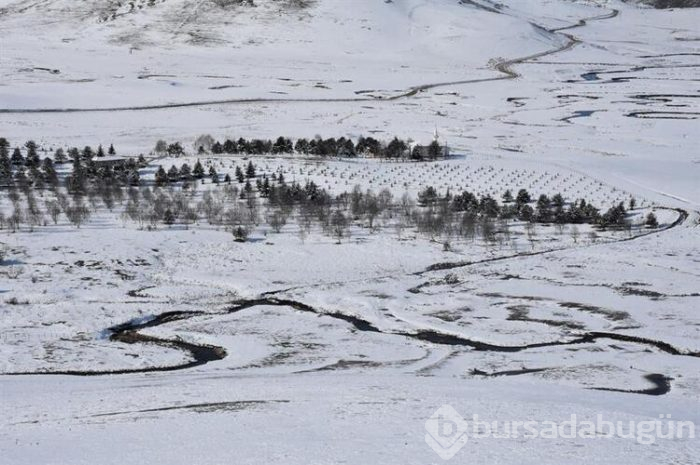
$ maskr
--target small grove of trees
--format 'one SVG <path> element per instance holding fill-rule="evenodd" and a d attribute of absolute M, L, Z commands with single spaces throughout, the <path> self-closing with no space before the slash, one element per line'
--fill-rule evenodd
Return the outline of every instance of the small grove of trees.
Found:
<path fill-rule="evenodd" d="M 206 178 L 210 179 L 212 183 L 217 184 L 221 182 L 220 176 L 213 165 L 206 171 L 199 159 L 191 168 L 188 163 L 183 163 L 179 168 L 173 164 L 167 171 L 161 164 L 156 171 L 154 180 L 156 186 L 163 187 L 169 184 L 182 182 L 184 187 L 188 187 L 192 181 L 201 180 Z M 256 178 L 256 167 L 252 162 L 248 162 L 244 173 L 240 166 L 236 166 L 235 174 L 238 182 L 243 183 L 247 180 Z M 228 173 L 223 178 L 224 183 L 231 184 L 231 178 Z"/>
<path fill-rule="evenodd" d="M 492 219 L 515 219 L 532 223 L 581 224 L 592 224 L 601 228 L 626 229 L 630 226 L 625 206 L 621 203 L 601 214 L 600 210 L 584 199 L 580 199 L 568 204 L 564 200 L 561 194 L 557 194 L 550 198 L 545 195 L 540 195 L 535 203 L 529 191 L 523 189 L 519 190 L 515 198 L 509 190 L 502 195 L 503 203 L 499 203 L 496 199 L 488 195 L 479 197 L 468 191 L 463 191 L 458 194 L 454 195 L 448 191 L 444 196 L 440 196 L 434 187 L 428 186 L 418 194 L 418 204 L 425 207 L 440 206 L 454 212 L 466 213 L 469 217 L 484 217 Z"/>
<path fill-rule="evenodd" d="M 169 144 L 163 140 L 158 140 L 154 148 L 154 154 L 161 156 L 167 155 L 172 156 L 179 156 L 185 153 L 184 147 L 178 142 L 173 143 Z"/>
<path fill-rule="evenodd" d="M 114 166 L 97 162 L 100 158 L 105 157 L 105 151 L 100 144 L 95 152 L 90 146 L 85 146 L 82 150 L 74 147 L 66 151 L 62 148 L 57 148 L 51 156 L 39 157 L 39 146 L 33 141 L 29 141 L 24 144 L 24 149 L 14 148 L 11 156 L 9 149 L 10 145 L 6 138 L 0 138 L 0 188 L 17 188 L 23 191 L 31 188 L 39 190 L 46 189 L 55 190 L 62 181 L 71 192 L 80 192 L 84 194 L 87 184 L 112 185 L 138 185 L 140 181 L 138 169 L 146 165 L 146 160 L 142 155 L 137 159 L 129 158 L 123 163 Z M 62 165 L 71 161 L 71 172 L 63 179 L 59 179 L 57 165 Z M 106 152 L 111 155 L 117 154 L 111 143 Z"/>

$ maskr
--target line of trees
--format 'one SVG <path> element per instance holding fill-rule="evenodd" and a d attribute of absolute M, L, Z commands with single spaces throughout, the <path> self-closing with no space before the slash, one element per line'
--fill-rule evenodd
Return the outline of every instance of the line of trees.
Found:
<path fill-rule="evenodd" d="M 387 143 L 371 137 L 360 136 L 356 142 L 349 138 L 325 138 L 318 137 L 311 139 L 301 138 L 294 141 L 289 138 L 281 136 L 274 140 L 264 139 L 227 139 L 222 142 L 216 141 L 209 135 L 202 135 L 194 143 L 195 150 L 200 154 L 210 153 L 215 154 L 239 154 L 248 156 L 274 154 L 301 155 L 313 155 L 323 157 L 353 157 L 366 156 L 378 158 L 413 160 L 434 160 L 444 157 L 446 152 L 442 146 L 436 141 L 427 146 L 412 146 L 411 140 L 404 140 L 396 137 Z M 180 144 L 169 144 L 163 140 L 156 143 L 155 152 L 161 154 L 177 155 L 185 152 Z"/>
<path fill-rule="evenodd" d="M 627 217 L 627 210 L 623 203 L 613 206 L 604 213 L 583 198 L 567 204 L 561 194 L 556 194 L 551 197 L 542 194 L 534 202 L 530 193 L 525 189 L 520 189 L 514 197 L 509 189 L 502 195 L 502 203 L 488 195 L 479 197 L 468 191 L 464 191 L 456 195 L 452 195 L 449 191 L 443 197 L 439 196 L 435 188 L 428 187 L 419 193 L 418 199 L 421 205 L 431 205 L 437 203 L 446 203 L 452 211 L 493 218 L 512 219 L 516 218 L 522 221 L 540 223 L 573 224 L 593 224 L 603 228 L 628 228 L 630 224 Z"/>

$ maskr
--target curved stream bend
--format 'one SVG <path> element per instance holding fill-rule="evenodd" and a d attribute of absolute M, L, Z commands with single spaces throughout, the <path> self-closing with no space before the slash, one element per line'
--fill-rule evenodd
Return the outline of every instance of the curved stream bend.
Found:
<path fill-rule="evenodd" d="M 171 371 L 190 368 L 221 360 L 228 355 L 223 347 L 188 342 L 178 339 L 165 339 L 142 334 L 140 330 L 194 317 L 232 314 L 255 307 L 262 306 L 284 307 L 344 321 L 352 325 L 356 330 L 406 338 L 441 345 L 467 347 L 480 351 L 514 353 L 536 348 L 588 344 L 603 339 L 639 344 L 653 347 L 669 355 L 700 357 L 699 352 L 684 352 L 665 342 L 636 336 L 596 331 L 585 332 L 567 340 L 540 342 L 515 346 L 498 345 L 467 338 L 461 335 L 446 333 L 431 329 L 420 329 L 413 331 L 381 330 L 371 322 L 358 316 L 339 312 L 325 312 L 302 302 L 289 299 L 270 297 L 238 301 L 225 311 L 217 313 L 211 313 L 199 311 L 183 312 L 166 312 L 144 322 L 132 321 L 110 328 L 111 333 L 110 340 L 128 344 L 143 343 L 178 349 L 188 353 L 193 357 L 190 361 L 175 365 L 128 369 L 95 371 L 91 370 L 70 370 L 43 372 L 24 372 L 4 373 L 8 375 L 59 375 L 92 376 Z"/>

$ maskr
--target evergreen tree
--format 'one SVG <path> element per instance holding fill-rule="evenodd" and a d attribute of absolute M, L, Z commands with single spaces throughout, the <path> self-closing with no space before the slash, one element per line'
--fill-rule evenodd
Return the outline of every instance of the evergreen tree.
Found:
<path fill-rule="evenodd" d="M 646 226 L 649 228 L 655 229 L 659 227 L 658 219 L 657 219 L 656 215 L 652 212 L 651 212 L 647 215 L 646 220 Z"/>
<path fill-rule="evenodd" d="M 309 143 L 306 139 L 302 138 L 297 140 L 295 145 L 294 148 L 295 151 L 300 154 L 308 154 L 309 152 Z"/>
<path fill-rule="evenodd" d="M 112 156 L 116 155 L 116 152 L 114 147 L 111 143 L 108 149 L 108 153 L 111 157 Z"/>
<path fill-rule="evenodd" d="M 190 168 L 188 164 L 184 163 L 181 167 L 179 171 L 179 175 L 180 179 L 185 180 L 185 181 L 190 180 L 192 173 Z"/>
<path fill-rule="evenodd" d="M 96 157 L 101 158 L 105 156 L 105 154 L 102 146 L 101 143 L 98 147 L 97 154 L 96 152 Z"/>
<path fill-rule="evenodd" d="M 53 187 L 56 187 L 58 184 L 58 178 L 52 158 L 47 157 L 43 159 L 42 165 L 43 177 L 46 183 L 47 183 Z"/>
<path fill-rule="evenodd" d="M 503 195 L 502 199 L 504 203 L 509 203 L 513 202 L 513 198 L 512 194 L 510 190 L 506 190 L 506 191 Z"/>
<path fill-rule="evenodd" d="M 194 166 L 192 173 L 196 179 L 202 179 L 204 176 L 204 169 L 199 159 L 197 161 Z"/>
<path fill-rule="evenodd" d="M 251 154 L 250 148 L 250 144 L 243 138 L 239 138 L 237 142 L 238 149 L 239 153 L 247 154 Z"/>
<path fill-rule="evenodd" d="M 231 183 L 231 179 L 230 174 L 227 173 L 224 178 L 224 182 L 227 184 L 229 184 Z"/>
<path fill-rule="evenodd" d="M 434 160 L 435 160 L 440 157 L 441 153 L 442 153 L 442 149 L 438 141 L 434 141 L 429 145 L 428 150 L 428 155 L 429 159 Z"/>
<path fill-rule="evenodd" d="M 516 203 L 520 206 L 530 203 L 532 200 L 530 195 L 526 189 L 520 189 L 518 192 L 516 199 Z"/>
<path fill-rule="evenodd" d="M 480 205 L 480 209 L 484 215 L 489 218 L 496 218 L 500 212 L 500 208 L 496 200 L 491 197 L 487 195 L 487 196 L 481 198 Z"/>
<path fill-rule="evenodd" d="M 248 231 L 244 228 L 242 226 L 238 226 L 233 230 L 234 240 L 237 242 L 246 242 L 247 238 L 248 238 Z"/>
<path fill-rule="evenodd" d="M 81 162 L 79 157 L 73 162 L 73 170 L 71 174 L 67 179 L 67 186 L 70 193 L 77 194 L 81 194 L 85 193 L 86 181 L 86 171 Z"/>
<path fill-rule="evenodd" d="M 7 146 L 1 143 L 4 139 L 0 139 L 0 181 L 0 185 L 5 185 L 11 183 L 12 173 L 12 163 L 9 156 L 9 152 Z"/>
<path fill-rule="evenodd" d="M 398 158 L 402 157 L 407 149 L 407 146 L 405 142 L 395 137 L 388 145 L 385 153 L 387 158 Z M 434 158 L 437 158 L 437 154 Z"/>
<path fill-rule="evenodd" d="M 536 214 L 538 221 L 543 222 L 549 222 L 551 215 L 551 211 L 550 209 L 551 205 L 551 201 L 546 195 L 542 194 L 538 199 L 536 206 Z"/>
<path fill-rule="evenodd" d="M 80 154 L 79 150 L 75 147 L 74 147 L 70 149 L 69 148 L 68 155 L 70 159 L 74 164 L 80 162 Z"/>
<path fill-rule="evenodd" d="M 348 139 L 343 142 L 339 155 L 343 157 L 355 157 L 356 155 L 356 151 L 355 146 L 352 140 Z"/>
<path fill-rule="evenodd" d="M 166 150 L 168 154 L 172 156 L 176 156 L 184 154 L 184 150 L 182 146 L 179 142 L 175 142 L 177 143 L 170 144 L 168 145 Z"/>
<path fill-rule="evenodd" d="M 436 202 L 438 197 L 438 194 L 435 188 L 431 186 L 427 186 L 423 191 L 419 192 L 418 197 L 418 201 L 420 205 L 425 206 L 430 205 Z"/>
<path fill-rule="evenodd" d="M 94 153 L 91 147 L 89 146 L 85 146 L 82 152 L 82 156 L 83 160 L 90 161 L 94 157 Z"/>
<path fill-rule="evenodd" d="M 29 178 L 27 177 L 25 168 L 23 166 L 19 166 L 14 175 L 14 181 L 21 190 L 27 190 L 31 185 Z"/>
<path fill-rule="evenodd" d="M 249 180 L 256 177 L 256 170 L 254 164 L 250 160 L 246 168 L 246 176 Z"/>
<path fill-rule="evenodd" d="M 235 171 L 235 176 L 237 180 L 239 183 L 243 183 L 245 181 L 245 177 L 243 173 L 243 172 L 239 166 L 236 166 Z"/>
<path fill-rule="evenodd" d="M 11 163 L 14 165 L 24 165 L 24 158 L 19 147 L 16 147 L 13 151 L 13 153 L 11 157 Z"/>
<path fill-rule="evenodd" d="M 167 176 L 169 181 L 171 182 L 175 182 L 179 180 L 180 178 L 180 172 L 177 167 L 174 164 L 168 171 Z"/>
<path fill-rule="evenodd" d="M 223 151 L 228 154 L 234 154 L 238 152 L 238 148 L 236 142 L 232 140 L 228 139 L 224 142 L 223 147 Z"/>
<path fill-rule="evenodd" d="M 130 170 L 127 174 L 127 181 L 130 186 L 139 186 L 140 182 L 140 176 L 138 170 Z M 165 174 L 164 170 L 163 169 L 163 174 Z"/>
<path fill-rule="evenodd" d="M 63 149 L 61 148 L 57 148 L 54 154 L 54 162 L 58 164 L 62 164 L 66 162 L 67 161 L 66 156 Z"/>
<path fill-rule="evenodd" d="M 155 184 L 160 187 L 165 186 L 168 182 L 168 175 L 162 165 L 160 165 L 155 175 Z"/>
<path fill-rule="evenodd" d="M 293 144 L 291 140 L 280 136 L 275 142 L 272 147 L 272 154 L 282 154 L 293 153 L 294 149 Z"/>
<path fill-rule="evenodd" d="M 535 213 L 532 207 L 526 204 L 519 208 L 519 217 L 522 221 L 526 221 L 528 222 L 532 221 L 535 215 Z"/>
<path fill-rule="evenodd" d="M 25 163 L 28 168 L 34 167 L 38 167 L 40 163 L 40 158 L 37 152 L 37 145 L 34 141 L 30 140 L 25 145 L 27 152 Z"/>
<path fill-rule="evenodd" d="M 559 193 L 557 193 L 552 197 L 551 201 L 552 205 L 556 208 L 563 208 L 565 203 L 563 196 Z"/>

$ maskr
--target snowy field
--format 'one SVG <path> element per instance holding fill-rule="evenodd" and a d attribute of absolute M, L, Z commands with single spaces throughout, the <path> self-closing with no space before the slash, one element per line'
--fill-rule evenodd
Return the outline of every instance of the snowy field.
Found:
<path fill-rule="evenodd" d="M 119 155 L 145 155 L 149 163 L 138 170 L 142 184 L 153 187 L 157 169 L 201 164 L 233 182 L 198 181 L 195 189 L 176 184 L 161 191 L 188 204 L 203 205 L 207 197 L 243 206 L 235 171 L 255 162 L 257 179 L 282 175 L 288 184 L 312 182 L 334 196 L 354 190 L 390 191 L 396 204 L 372 223 L 357 217 L 337 238 L 315 223 L 305 230 L 295 214 L 275 231 L 260 197 L 260 218 L 245 242 L 234 240 L 231 224 L 206 221 L 149 224 L 127 217 L 127 199 L 112 205 L 90 197 L 91 217 L 77 229 L 64 214 L 41 225 L 0 228 L 0 373 L 0 454 L 2 464 L 223 463 L 446 463 L 426 441 L 426 422 L 443 404 L 488 421 L 565 421 L 572 417 L 628 422 L 667 419 L 700 423 L 700 163 L 699 152 L 700 8 L 658 10 L 615 0 L 392 0 L 257 0 L 254 6 L 235 1 L 0 0 L 0 135 L 18 146 L 35 139 L 42 157 L 60 148 L 114 144 Z M 624 230 L 577 224 L 529 223 L 516 218 L 497 222 L 494 238 L 424 233 L 400 221 L 399 201 L 417 198 L 429 185 L 454 196 L 465 190 L 500 200 L 505 191 L 528 190 L 533 196 L 561 194 L 568 205 L 583 197 L 602 211 L 633 200 Z M 690 464 L 700 461 L 700 438 L 659 438 L 649 445 L 632 438 L 605 438 L 600 429 L 590 438 L 470 438 L 450 461 L 481 464 L 643 463 Z M 428 143 L 436 127 L 453 152 L 451 159 L 422 163 L 365 158 L 329 159 L 299 155 L 259 156 L 196 154 L 195 139 L 205 133 L 217 139 L 371 135 L 387 141 L 396 136 Z M 182 143 L 185 155 L 168 156 L 152 153 L 157 139 Z M 0 210 L 8 220 L 14 204 L 0 189 Z M 47 189 L 36 194 L 42 206 L 56 197 Z M 659 219 L 655 227 L 644 224 L 651 212 Z"/>

